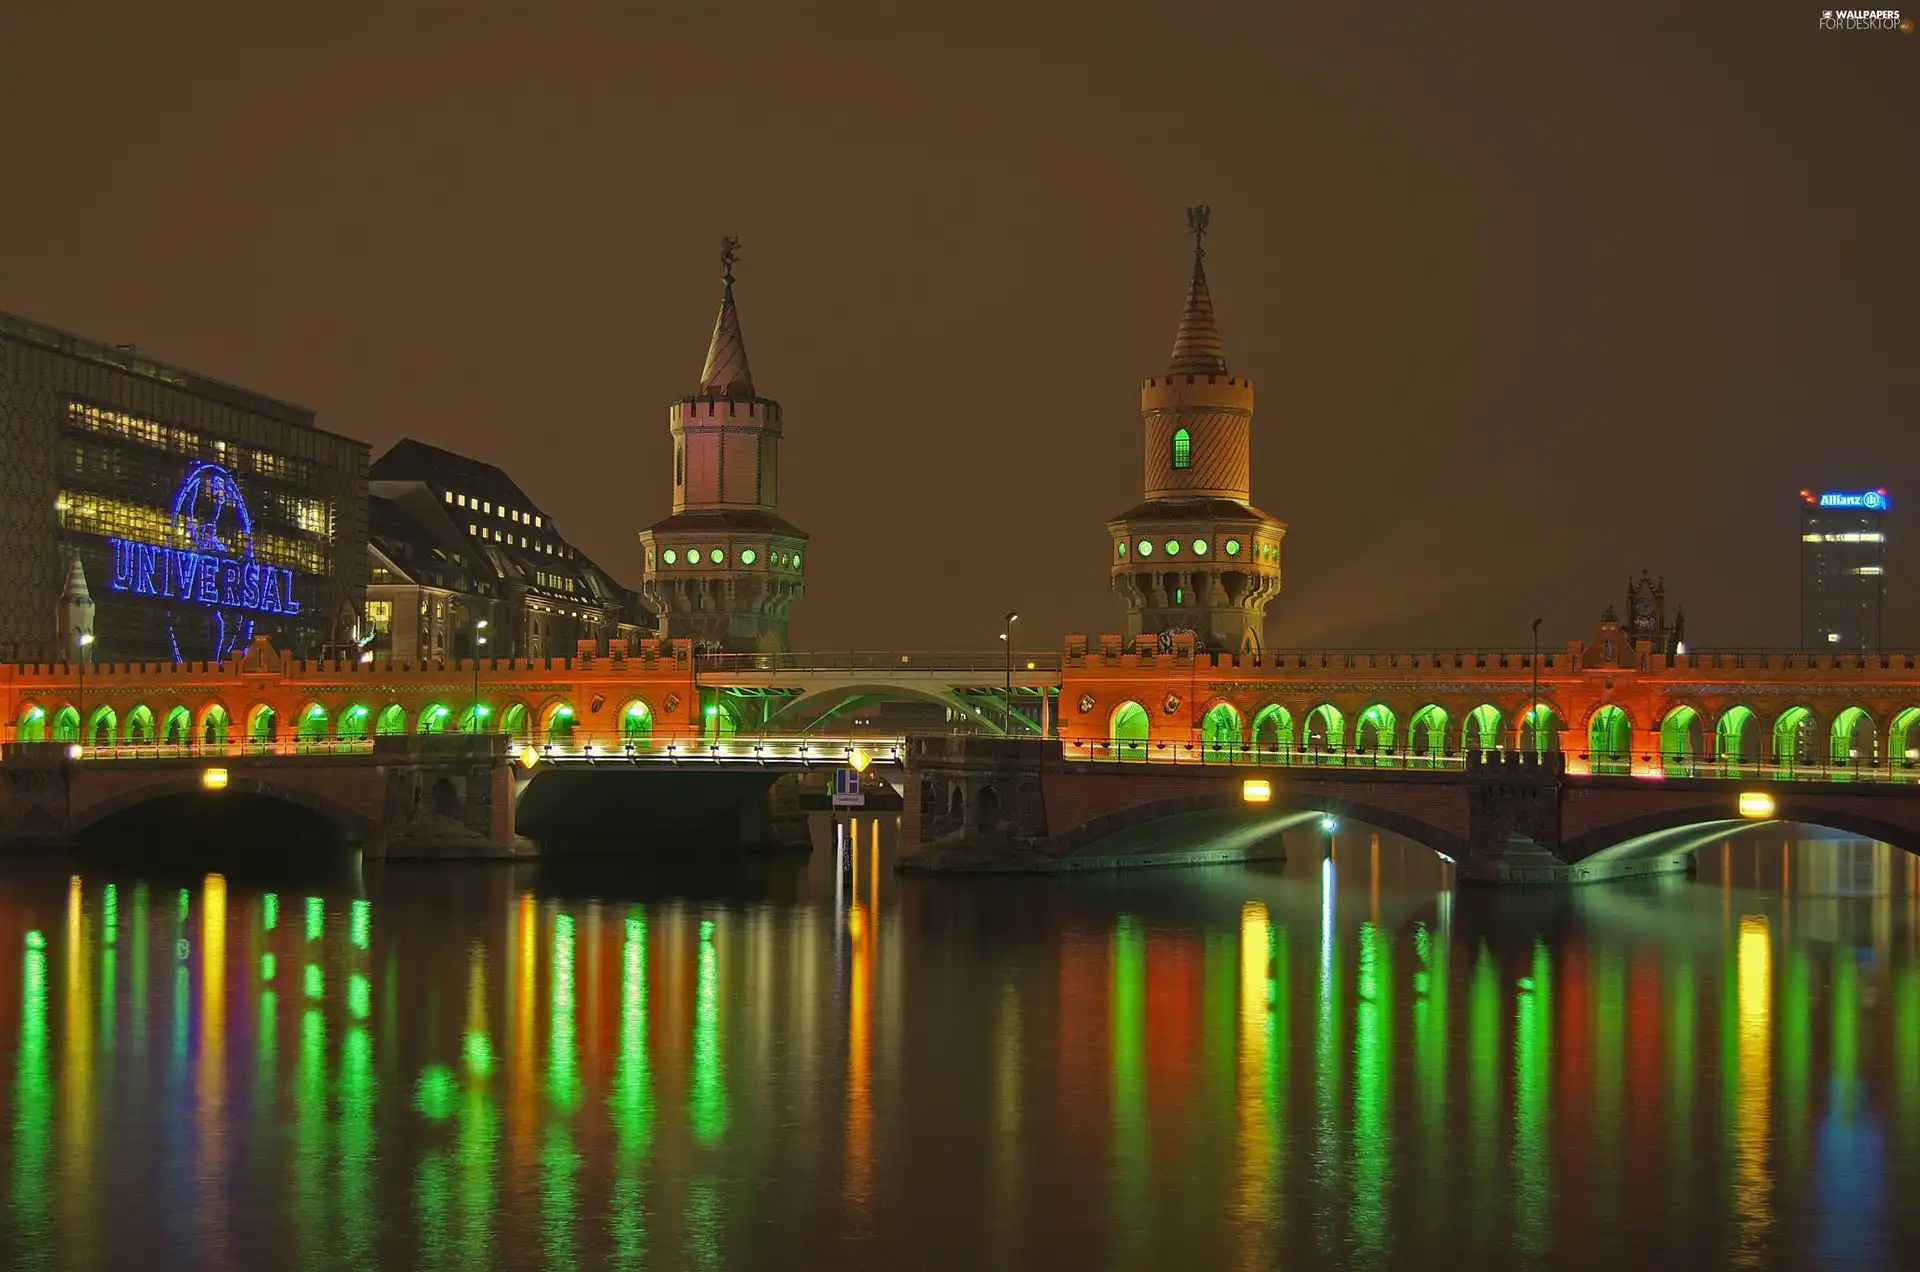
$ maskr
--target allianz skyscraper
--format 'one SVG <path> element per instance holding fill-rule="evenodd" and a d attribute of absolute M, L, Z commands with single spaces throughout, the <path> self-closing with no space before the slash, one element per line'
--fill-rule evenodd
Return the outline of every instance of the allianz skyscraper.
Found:
<path fill-rule="evenodd" d="M 1800 492 L 1801 595 L 1800 600 L 1801 649 L 1814 653 L 1880 652 L 1882 645 L 1882 616 L 1885 585 L 1885 514 L 1891 502 L 1885 489 L 1858 491 Z"/>

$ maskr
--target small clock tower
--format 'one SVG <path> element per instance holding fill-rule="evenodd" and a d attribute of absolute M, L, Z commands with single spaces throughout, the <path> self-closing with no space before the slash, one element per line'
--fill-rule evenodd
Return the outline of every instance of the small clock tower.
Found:
<path fill-rule="evenodd" d="M 1681 651 L 1684 633 L 1684 613 L 1677 609 L 1672 622 L 1668 621 L 1664 580 L 1655 581 L 1644 568 L 1638 580 L 1629 580 L 1627 591 L 1626 620 L 1623 626 L 1624 633 L 1634 645 L 1651 644 L 1656 653 L 1669 656 Z"/>

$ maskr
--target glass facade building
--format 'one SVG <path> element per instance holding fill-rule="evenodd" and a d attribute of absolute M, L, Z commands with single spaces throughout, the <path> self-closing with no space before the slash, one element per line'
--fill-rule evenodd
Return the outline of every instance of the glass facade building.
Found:
<path fill-rule="evenodd" d="M 1881 649 L 1885 543 L 1884 516 L 1891 503 L 1885 490 L 1851 492 L 1801 492 L 1800 516 L 1801 566 L 1800 628 L 1802 649 L 1812 652 L 1877 652 Z"/>
<path fill-rule="evenodd" d="M 298 657 L 322 657 L 351 645 L 366 580 L 366 445 L 316 428 L 312 411 L 154 361 L 129 347 L 103 344 L 0 313 L 0 434 L 9 461 L 0 472 L 0 646 L 12 661 L 72 661 L 80 656 L 80 632 L 62 629 L 77 556 L 91 604 L 91 661 L 211 661 L 232 655 L 258 634 Z"/>

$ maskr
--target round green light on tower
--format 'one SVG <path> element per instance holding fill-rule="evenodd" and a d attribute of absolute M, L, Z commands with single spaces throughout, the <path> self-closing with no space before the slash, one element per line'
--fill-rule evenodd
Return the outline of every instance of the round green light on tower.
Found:
<path fill-rule="evenodd" d="M 1152 552 L 1152 545 L 1150 541 L 1143 539 L 1137 544 L 1137 552 L 1139 556 L 1144 557 L 1150 556 Z"/>
<path fill-rule="evenodd" d="M 1125 560 L 1127 555 L 1127 544 L 1124 540 L 1116 542 L 1117 559 L 1121 560 Z"/>
<path fill-rule="evenodd" d="M 753 549 L 749 548 L 741 551 L 741 561 L 743 565 L 751 566 L 756 561 L 756 554 Z"/>
<path fill-rule="evenodd" d="M 709 557 L 712 563 L 716 565 L 724 564 L 725 558 L 725 551 L 722 549 L 714 549 L 709 552 Z"/>
<path fill-rule="evenodd" d="M 1209 546 L 1205 539 L 1197 539 L 1193 541 L 1192 549 L 1195 555 L 1199 556 L 1203 556 L 1207 555 Z"/>
<path fill-rule="evenodd" d="M 1164 545 L 1166 553 L 1170 556 L 1177 555 L 1180 549 L 1179 541 L 1172 539 L 1168 539 Z"/>
<path fill-rule="evenodd" d="M 701 559 L 701 552 L 697 549 L 691 549 L 687 551 L 686 556 L 688 563 L 696 565 L 700 563 Z"/>
<path fill-rule="evenodd" d="M 1232 557 L 1238 555 L 1241 549 L 1240 542 L 1236 539 L 1228 539 L 1225 544 L 1225 550 L 1228 556 Z"/>
<path fill-rule="evenodd" d="M 667 549 L 662 553 L 662 558 L 665 563 L 670 566 L 677 563 L 677 552 L 672 549 Z"/>
<path fill-rule="evenodd" d="M 797 552 L 792 555 L 792 564 L 795 569 L 800 568 L 801 562 L 801 554 Z"/>

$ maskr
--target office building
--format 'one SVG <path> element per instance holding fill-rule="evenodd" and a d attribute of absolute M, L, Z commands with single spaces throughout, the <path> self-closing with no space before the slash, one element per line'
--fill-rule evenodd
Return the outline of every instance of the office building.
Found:
<path fill-rule="evenodd" d="M 1814 652 L 1876 652 L 1881 650 L 1885 543 L 1884 515 L 1891 505 L 1885 489 L 1857 491 L 1800 492 L 1801 587 L 1800 620 L 1802 649 Z"/>

